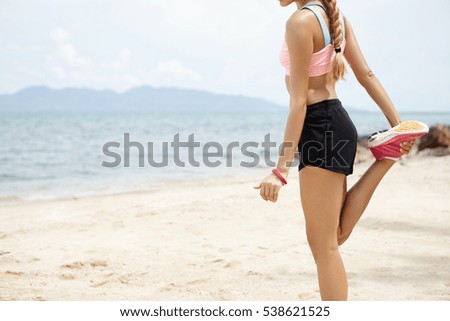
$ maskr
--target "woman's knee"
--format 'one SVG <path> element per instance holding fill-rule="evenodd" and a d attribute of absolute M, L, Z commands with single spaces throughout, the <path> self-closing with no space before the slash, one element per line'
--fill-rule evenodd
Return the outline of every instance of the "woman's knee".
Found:
<path fill-rule="evenodd" d="M 325 238 L 317 236 L 312 233 L 307 233 L 307 240 L 312 253 L 316 263 L 318 260 L 325 259 L 334 255 L 338 252 L 338 243 L 336 238 L 332 239 L 333 238 Z"/>

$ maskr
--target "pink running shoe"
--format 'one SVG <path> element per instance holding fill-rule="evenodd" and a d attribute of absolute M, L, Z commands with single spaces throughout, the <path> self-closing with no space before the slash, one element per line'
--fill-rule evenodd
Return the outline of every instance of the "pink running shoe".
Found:
<path fill-rule="evenodd" d="M 413 140 L 426 134 L 429 132 L 428 126 L 424 123 L 417 121 L 405 121 L 387 130 L 377 132 L 369 136 L 368 141 L 368 146 L 375 157 L 378 160 L 385 158 L 395 160 L 395 161 L 399 160 L 402 155 L 400 148 L 400 144 L 404 142 Z"/>

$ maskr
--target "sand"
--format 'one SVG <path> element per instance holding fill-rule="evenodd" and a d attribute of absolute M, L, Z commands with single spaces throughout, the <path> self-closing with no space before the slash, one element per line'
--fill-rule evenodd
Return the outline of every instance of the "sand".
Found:
<path fill-rule="evenodd" d="M 62 200 L 22 202 L 0 205 L 0 300 L 319 300 L 315 264 L 306 241 L 304 221 L 299 198 L 298 174 L 293 169 L 286 185 L 283 189 L 277 203 L 264 202 L 252 186 L 263 177 L 260 173 L 251 172 L 248 176 L 215 178 L 203 181 L 171 184 L 167 188 L 145 192 Z M 417 156 L 402 160 L 387 174 L 349 240 L 340 248 L 349 279 L 349 300 L 450 300 L 450 157 Z M 354 175 L 348 177 L 350 187 L 371 163 L 366 161 L 357 165 Z"/>

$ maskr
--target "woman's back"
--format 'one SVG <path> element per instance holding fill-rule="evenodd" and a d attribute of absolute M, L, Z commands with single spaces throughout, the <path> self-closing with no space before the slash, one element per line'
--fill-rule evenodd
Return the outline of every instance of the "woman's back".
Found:
<path fill-rule="evenodd" d="M 313 35 L 313 51 L 308 90 L 307 104 L 311 104 L 328 99 L 336 98 L 335 85 L 337 80 L 332 75 L 328 66 L 323 66 L 328 64 L 330 68 L 335 55 L 334 48 L 330 42 L 329 29 L 330 31 L 330 21 L 324 7 L 320 5 L 311 4 L 300 9 L 293 15 L 302 15 L 309 21 L 310 29 Z M 290 93 L 289 53 L 284 42 L 280 58 L 286 69 L 286 77 L 285 77 L 287 89 Z M 345 35 L 345 19 L 341 14 L 340 18 L 344 21 L 342 25 L 344 31 L 343 34 L 342 51 L 345 52 L 346 40 Z M 313 64 L 319 60 L 322 60 L 322 66 L 317 66 Z M 328 68 L 328 72 L 324 72 L 322 67 Z"/>

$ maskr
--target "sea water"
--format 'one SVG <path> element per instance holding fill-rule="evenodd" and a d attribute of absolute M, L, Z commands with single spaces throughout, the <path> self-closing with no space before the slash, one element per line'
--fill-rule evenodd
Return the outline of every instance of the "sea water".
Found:
<path fill-rule="evenodd" d="M 68 113 L 0 113 L 0 202 L 22 199 L 28 200 L 83 196 L 114 193 L 164 187 L 166 183 L 181 180 L 200 180 L 213 177 L 245 175 L 258 170 L 266 170 L 276 161 L 287 117 L 287 111 L 278 113 L 139 113 L 132 114 Z M 390 127 L 382 113 L 356 112 L 349 111 L 360 136 Z M 401 113 L 402 120 L 418 119 L 431 126 L 437 123 L 450 124 L 450 113 Z M 180 147 L 180 154 L 176 153 L 172 145 L 177 139 L 186 145 L 190 134 L 194 143 L 189 151 L 187 147 Z M 150 165 L 148 161 L 149 155 L 156 163 L 166 158 L 167 166 L 158 167 Z M 276 146 L 269 149 L 262 147 L 265 139 Z M 204 145 L 210 145 L 208 158 L 204 153 Z M 105 147 L 109 145 L 109 150 L 116 158 L 105 154 Z M 126 136 L 129 141 L 129 154 L 125 148 Z M 129 155 L 129 166 L 125 166 L 125 155 Z M 162 148 L 165 143 L 168 149 Z"/>

